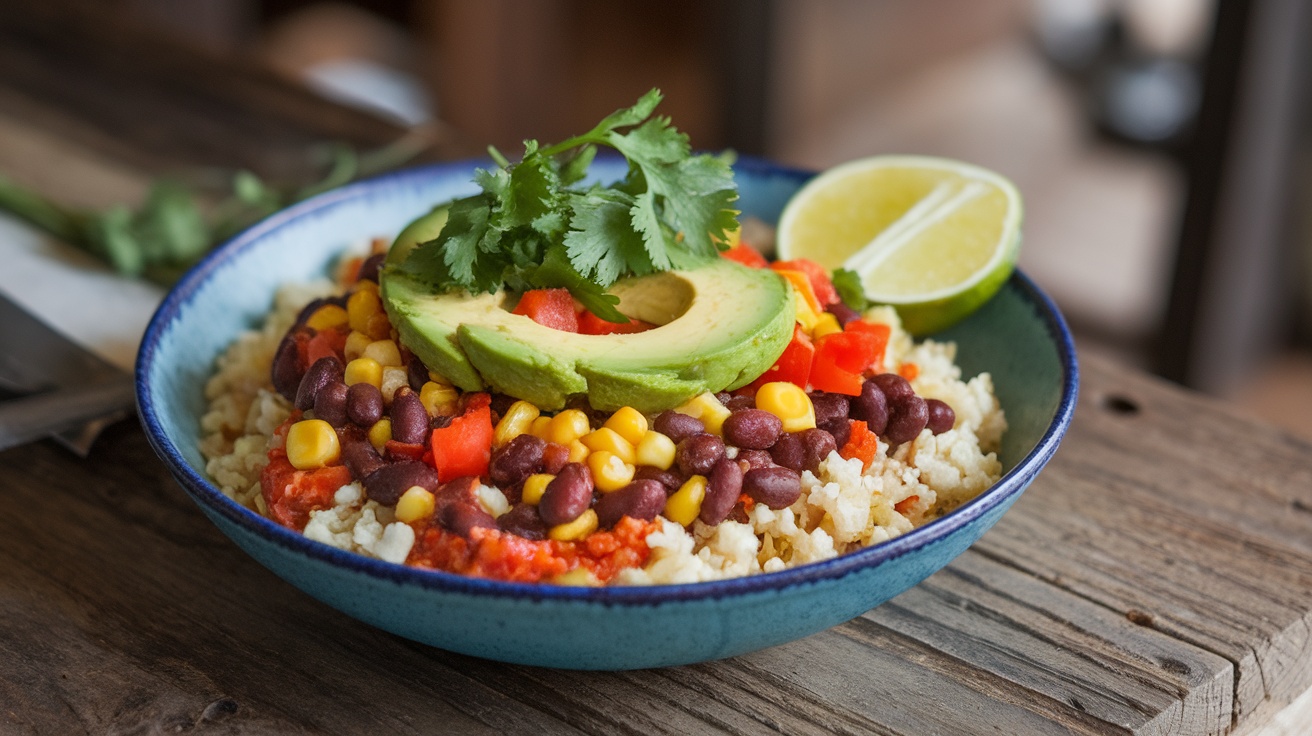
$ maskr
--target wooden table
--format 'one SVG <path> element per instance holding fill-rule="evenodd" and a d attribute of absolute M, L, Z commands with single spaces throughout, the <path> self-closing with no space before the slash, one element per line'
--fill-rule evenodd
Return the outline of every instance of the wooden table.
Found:
<path fill-rule="evenodd" d="M 1285 708 L 1312 686 L 1312 445 L 1094 354 L 1084 353 L 1080 403 L 1072 429 L 1052 463 L 994 530 L 954 563 L 908 592 L 851 622 L 794 643 L 721 662 L 621 674 L 554 671 L 485 661 L 420 645 L 363 625 L 304 595 L 248 558 L 205 520 L 153 455 L 139 427 L 131 420 L 112 427 L 84 461 L 49 440 L 0 453 L 0 622 L 0 733 L 308 732 L 863 733 L 1312 733 L 1310 698 Z M 146 38 L 94 33 L 96 25 L 53 27 L 43 19 L 0 11 L 0 126 L 59 143 L 72 171 L 106 171 L 140 182 L 168 165 L 235 162 L 257 167 L 291 159 L 309 143 L 339 138 L 375 145 L 399 133 L 384 123 L 323 103 L 259 73 Z M 46 170 L 45 185 L 83 186 L 89 199 L 114 194 Z M 9 151 L 0 137 L 0 171 L 33 150 Z M 129 97 L 146 118 L 102 103 Z"/>

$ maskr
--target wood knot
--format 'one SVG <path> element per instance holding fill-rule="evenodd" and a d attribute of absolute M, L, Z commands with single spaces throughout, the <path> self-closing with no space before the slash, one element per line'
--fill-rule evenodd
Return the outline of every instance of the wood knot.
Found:
<path fill-rule="evenodd" d="M 1137 415 L 1140 411 L 1140 405 L 1134 400 L 1124 396 L 1112 394 L 1108 395 L 1102 397 L 1100 403 L 1101 408 L 1111 413 L 1123 416 L 1130 416 Z"/>
<path fill-rule="evenodd" d="M 1131 609 L 1126 612 L 1126 616 L 1128 620 L 1137 625 L 1153 628 L 1154 624 L 1154 618 L 1152 614 L 1136 609 Z"/>
<path fill-rule="evenodd" d="M 237 702 L 231 698 L 227 697 L 222 697 L 212 702 L 204 708 L 198 720 L 201 722 L 218 721 L 226 718 L 236 713 L 239 707 Z"/>

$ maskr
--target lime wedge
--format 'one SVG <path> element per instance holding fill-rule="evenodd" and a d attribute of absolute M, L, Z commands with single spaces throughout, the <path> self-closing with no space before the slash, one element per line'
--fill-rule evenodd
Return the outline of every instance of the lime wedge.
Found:
<path fill-rule="evenodd" d="M 930 157 L 882 156 L 856 160 L 823 172 L 798 191 L 783 209 L 776 242 L 780 259 L 809 258 L 831 269 L 843 267 L 858 274 L 868 300 L 896 307 L 906 329 L 919 336 L 942 330 L 970 314 L 995 294 L 1014 270 L 1020 242 L 1021 197 L 1011 182 L 991 171 L 958 161 Z"/>

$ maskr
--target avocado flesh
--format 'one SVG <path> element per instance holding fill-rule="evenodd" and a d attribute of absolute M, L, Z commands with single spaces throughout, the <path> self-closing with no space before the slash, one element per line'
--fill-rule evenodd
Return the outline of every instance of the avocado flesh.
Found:
<path fill-rule="evenodd" d="M 543 409 L 561 409 L 571 395 L 585 394 L 593 408 L 611 411 L 627 405 L 648 413 L 672 407 L 701 392 L 732 389 L 745 385 L 771 366 L 791 340 L 795 315 L 793 297 L 785 282 L 770 270 L 749 268 L 722 259 L 695 270 L 668 272 L 618 281 L 611 290 L 620 298 L 619 310 L 631 317 L 661 325 L 645 332 L 611 335 L 583 335 L 551 329 L 507 310 L 504 294 L 433 293 L 427 285 L 392 265 L 383 270 L 382 291 L 385 307 L 404 344 L 431 368 L 463 390 L 491 389 L 530 401 Z"/>

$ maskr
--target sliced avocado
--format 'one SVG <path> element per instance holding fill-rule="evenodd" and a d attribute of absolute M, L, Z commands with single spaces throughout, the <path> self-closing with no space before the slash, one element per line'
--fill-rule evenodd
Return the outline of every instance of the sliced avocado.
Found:
<path fill-rule="evenodd" d="M 661 325 L 645 332 L 610 335 L 583 335 L 551 329 L 509 311 L 503 293 L 473 296 L 462 292 L 437 294 L 403 270 L 390 265 L 382 273 L 382 291 L 385 307 L 404 344 L 433 369 L 464 390 L 492 389 L 529 401 L 544 409 L 560 409 L 571 395 L 586 394 L 593 408 L 610 411 L 628 405 L 648 413 L 668 408 L 702 392 L 734 389 L 751 381 L 773 364 L 791 339 L 795 317 L 792 293 L 781 278 L 768 269 L 751 269 L 727 260 L 718 260 L 696 270 L 668 272 L 618 281 L 611 289 L 620 299 L 619 310 L 630 317 Z"/>
<path fill-rule="evenodd" d="M 448 204 L 443 204 L 435 207 L 428 213 L 416 219 L 406 226 L 397 236 L 388 251 L 385 263 L 402 263 L 419 244 L 436 239 L 445 225 L 448 217 Z"/>

